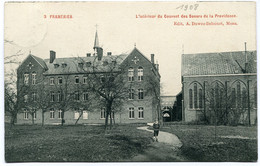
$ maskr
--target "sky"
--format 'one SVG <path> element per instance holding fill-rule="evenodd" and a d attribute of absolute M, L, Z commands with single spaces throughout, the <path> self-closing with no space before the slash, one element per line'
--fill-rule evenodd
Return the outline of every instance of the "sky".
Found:
<path fill-rule="evenodd" d="M 150 59 L 150 54 L 155 54 L 155 59 L 159 64 L 159 71 L 161 75 L 162 95 L 177 95 L 181 90 L 181 57 L 183 53 L 186 54 L 214 52 L 244 51 L 244 42 L 247 42 L 247 50 L 256 50 L 256 8 L 254 2 L 164 2 L 63 2 L 39 3 L 5 3 L 4 22 L 4 39 L 12 42 L 5 43 L 4 48 L 5 56 L 12 55 L 20 50 L 24 54 L 17 58 L 21 61 L 27 57 L 30 51 L 34 55 L 45 59 L 49 58 L 49 51 L 54 49 L 57 58 L 77 56 L 86 56 L 86 53 L 93 52 L 94 38 L 97 24 L 97 28 L 100 44 L 104 50 L 104 54 L 111 51 L 114 55 L 131 51 L 136 46 L 144 55 Z M 216 23 L 223 22 L 224 25 L 218 25 L 186 26 L 186 22 L 202 23 L 211 22 Z M 72 19 L 58 19 L 50 18 L 50 15 L 72 15 Z M 216 18 L 214 14 L 221 15 L 237 15 L 233 18 Z M 189 18 L 190 15 L 195 16 L 213 15 L 213 18 Z M 140 16 L 155 15 L 155 18 L 136 18 Z M 164 18 L 164 15 L 179 16 L 179 18 Z M 6 72 L 12 68 L 16 68 L 18 66 L 5 66 Z M 226 22 L 236 23 L 238 25 L 226 25 Z M 183 26 L 176 25 L 181 22 L 185 25 Z M 181 15 L 189 17 L 183 19 Z M 157 18 L 159 14 L 163 18 Z"/>

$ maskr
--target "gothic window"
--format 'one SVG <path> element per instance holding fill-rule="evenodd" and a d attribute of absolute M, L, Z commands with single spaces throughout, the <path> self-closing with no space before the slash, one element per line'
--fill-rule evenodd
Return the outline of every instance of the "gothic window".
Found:
<path fill-rule="evenodd" d="M 199 108 L 200 108 L 204 107 L 202 106 L 203 104 L 202 103 L 203 95 L 202 97 L 203 93 L 202 95 L 202 89 L 200 87 L 199 92 Z"/>
<path fill-rule="evenodd" d="M 35 120 L 37 116 L 36 115 L 36 109 L 33 109 L 33 117 Z"/>
<path fill-rule="evenodd" d="M 130 82 L 134 81 L 134 69 L 133 68 L 129 68 L 128 71 L 128 81 Z"/>
<path fill-rule="evenodd" d="M 140 67 L 138 69 L 138 81 L 142 81 L 143 79 L 143 69 L 144 68 Z"/>
<path fill-rule="evenodd" d="M 192 110 L 193 106 L 193 97 L 192 94 L 193 96 L 192 89 L 189 89 L 189 108 L 191 108 Z"/>
<path fill-rule="evenodd" d="M 36 73 L 34 71 L 32 74 L 32 85 L 35 85 L 36 83 Z"/>
<path fill-rule="evenodd" d="M 134 119 L 134 109 L 135 108 L 131 107 L 129 109 L 129 119 Z"/>
<path fill-rule="evenodd" d="M 254 89 L 254 107 L 257 108 L 257 86 L 255 86 Z"/>
<path fill-rule="evenodd" d="M 194 83 L 194 108 L 198 108 L 198 104 L 197 95 L 198 97 L 197 90 L 197 83 Z"/>
<path fill-rule="evenodd" d="M 24 75 L 24 84 L 27 85 L 29 84 L 29 74 L 27 73 L 25 74 Z"/>
<path fill-rule="evenodd" d="M 138 110 L 138 118 L 140 119 L 144 119 L 144 111 L 143 107 L 139 107 Z"/>
<path fill-rule="evenodd" d="M 247 89 L 244 83 L 240 81 L 236 81 L 236 82 L 232 84 L 232 100 L 233 102 L 232 107 L 235 108 L 239 108 L 239 109 L 243 108 L 247 108 L 248 101 L 247 100 Z"/>
<path fill-rule="evenodd" d="M 138 99 L 144 99 L 144 96 L 143 89 L 138 89 Z"/>
<path fill-rule="evenodd" d="M 134 99 L 134 89 L 129 89 L 129 98 L 130 100 Z"/>

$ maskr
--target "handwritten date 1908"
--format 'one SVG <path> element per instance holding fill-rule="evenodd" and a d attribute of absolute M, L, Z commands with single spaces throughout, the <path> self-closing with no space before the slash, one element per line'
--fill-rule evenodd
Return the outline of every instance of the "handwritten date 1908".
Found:
<path fill-rule="evenodd" d="M 192 10 L 197 10 L 199 6 L 199 4 L 189 5 L 184 5 L 184 4 L 180 6 L 175 9 L 185 10 L 183 11 Z"/>

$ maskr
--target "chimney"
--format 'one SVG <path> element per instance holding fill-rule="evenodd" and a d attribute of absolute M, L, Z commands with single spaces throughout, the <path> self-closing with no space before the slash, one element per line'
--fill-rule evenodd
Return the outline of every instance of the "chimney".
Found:
<path fill-rule="evenodd" d="M 91 57 L 91 53 L 87 53 L 87 55 L 86 53 L 87 57 Z"/>
<path fill-rule="evenodd" d="M 56 56 L 56 52 L 51 50 L 50 51 L 50 63 L 53 63 L 54 59 L 55 61 Z"/>
<path fill-rule="evenodd" d="M 107 56 L 111 56 L 112 54 L 112 52 L 107 52 Z"/>
<path fill-rule="evenodd" d="M 95 48 L 97 49 L 97 54 L 99 62 L 102 58 L 103 54 L 103 49 L 101 47 L 97 47 L 99 48 Z"/>
<path fill-rule="evenodd" d="M 151 54 L 151 61 L 153 65 L 154 63 L 154 54 Z"/>

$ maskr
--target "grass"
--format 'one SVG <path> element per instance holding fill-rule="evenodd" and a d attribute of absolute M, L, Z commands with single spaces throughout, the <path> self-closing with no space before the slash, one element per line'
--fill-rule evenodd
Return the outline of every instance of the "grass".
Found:
<path fill-rule="evenodd" d="M 135 129 L 138 126 L 130 126 L 126 125 L 114 126 L 114 128 L 106 133 L 104 133 L 104 126 L 85 126 L 81 125 L 75 126 L 45 126 L 44 128 L 37 126 L 22 125 L 20 126 L 15 126 L 11 130 L 9 126 L 6 126 L 5 131 L 5 156 L 6 162 L 77 162 L 84 161 L 82 162 L 103 161 L 120 161 L 131 158 L 137 154 L 142 153 L 147 146 L 151 143 L 151 134 L 148 132 Z"/>
<path fill-rule="evenodd" d="M 172 125 L 170 126 L 165 126 L 162 130 L 172 133 L 178 136 L 181 141 L 183 145 L 180 152 L 188 161 L 219 161 L 223 162 L 228 161 L 235 161 L 233 162 L 242 161 L 247 161 L 245 162 L 253 161 L 257 161 L 257 127 L 248 127 L 240 126 L 236 127 L 226 126 L 217 126 L 216 131 L 216 139 L 215 136 L 215 126 L 197 125 Z M 237 138 L 227 138 L 227 136 L 234 136 Z"/>

